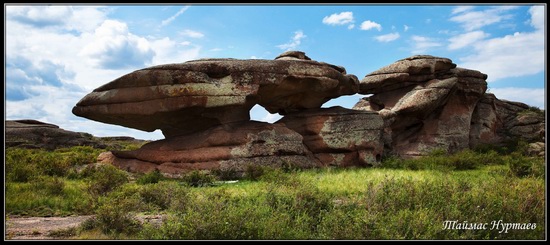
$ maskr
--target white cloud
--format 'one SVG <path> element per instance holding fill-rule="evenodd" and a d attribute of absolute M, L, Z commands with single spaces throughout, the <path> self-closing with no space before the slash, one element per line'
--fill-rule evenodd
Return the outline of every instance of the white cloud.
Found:
<path fill-rule="evenodd" d="M 531 24 L 534 28 L 538 30 L 542 30 L 544 29 L 545 19 L 544 14 L 545 16 L 545 8 L 546 7 L 538 5 L 540 6 L 533 6 L 529 9 L 529 13 L 530 13 L 532 17 L 531 20 Z"/>
<path fill-rule="evenodd" d="M 283 117 L 277 113 L 273 114 L 270 113 L 261 106 L 259 105 L 255 105 L 250 111 L 250 116 L 251 120 L 264 122 L 273 123 L 277 121 Z"/>
<path fill-rule="evenodd" d="M 165 26 L 169 24 L 173 21 L 180 15 L 184 13 L 190 6 L 186 6 L 182 8 L 181 8 L 177 13 L 170 17 L 166 19 L 161 22 L 161 26 Z"/>
<path fill-rule="evenodd" d="M 43 6 L 24 7 L 25 12 L 7 5 L 5 25 L 5 71 L 6 75 L 5 86 L 9 92 L 6 97 L 5 114 L 6 119 L 34 119 L 56 124 L 67 130 L 86 132 L 99 136 L 125 135 L 145 139 L 159 139 L 164 137 L 160 132 L 149 133 L 119 126 L 101 123 L 73 115 L 71 111 L 73 106 L 85 95 L 98 87 L 138 68 L 150 65 L 170 63 L 178 63 L 198 58 L 201 47 L 187 41 L 163 37 L 139 36 L 130 32 L 126 23 L 106 19 L 107 12 L 113 10 L 105 7 L 73 6 L 57 13 L 52 13 L 40 19 L 33 12 L 43 12 Z M 117 61 L 126 66 L 116 64 L 109 69 L 95 65 L 106 65 L 108 60 Z M 128 55 L 116 48 L 133 53 Z M 114 54 L 118 52 L 121 58 Z M 134 66 L 127 66 L 133 62 Z M 85 46 L 88 50 L 83 52 Z"/>
<path fill-rule="evenodd" d="M 375 28 L 379 31 L 383 30 L 382 29 L 382 26 L 379 24 L 375 22 L 368 20 L 363 22 L 362 21 L 360 28 L 362 30 L 369 30 Z"/>
<path fill-rule="evenodd" d="M 449 39 L 450 45 L 449 43 L 448 49 L 453 50 L 459 49 L 475 43 L 482 40 L 490 35 L 481 31 L 474 31 L 455 36 Z"/>
<path fill-rule="evenodd" d="M 336 14 L 336 13 L 329 16 L 325 16 L 322 21 L 324 24 L 331 25 L 343 25 L 353 23 L 354 21 L 353 13 L 351 12 L 343 12 Z"/>
<path fill-rule="evenodd" d="M 95 66 L 106 69 L 114 69 L 135 68 L 145 66 L 151 63 L 155 53 L 151 48 L 148 40 L 142 37 L 137 36 L 129 32 L 126 24 L 115 20 L 105 20 L 95 31 L 93 41 L 83 48 L 80 55 L 89 57 Z"/>
<path fill-rule="evenodd" d="M 297 30 L 299 31 L 294 32 L 294 35 L 291 40 L 287 43 L 279 45 L 277 45 L 277 47 L 286 51 L 293 50 L 298 47 L 301 43 L 301 40 L 306 37 L 307 37 L 301 30 Z"/>
<path fill-rule="evenodd" d="M 452 10 L 452 14 L 456 14 L 471 10 L 472 8 L 473 10 L 474 6 L 458 6 L 456 7 Z"/>
<path fill-rule="evenodd" d="M 348 24 L 348 29 L 352 29 L 356 26 L 354 24 L 350 24 L 349 26 Z"/>
<path fill-rule="evenodd" d="M 187 29 L 180 32 L 181 35 L 193 38 L 200 38 L 204 37 L 204 34 L 200 32 L 195 31 Z"/>
<path fill-rule="evenodd" d="M 508 87 L 504 88 L 490 88 L 488 92 L 495 94 L 496 98 L 512 101 L 520 101 L 531 106 L 535 106 L 541 109 L 545 109 L 545 88 L 530 88 Z"/>
<path fill-rule="evenodd" d="M 489 25 L 503 21 L 512 17 L 511 15 L 505 14 L 505 12 L 514 9 L 518 6 L 498 6 L 486 10 L 480 11 L 469 11 L 474 8 L 461 9 L 464 10 L 457 12 L 453 11 L 453 14 L 458 14 L 450 18 L 451 21 L 456 22 L 461 24 L 463 28 L 467 31 L 472 31 L 483 27 Z"/>
<path fill-rule="evenodd" d="M 412 53 L 415 54 L 419 54 L 427 52 L 428 49 L 436 47 L 442 46 L 442 44 L 436 41 L 431 38 L 420 36 L 415 35 L 410 38 L 413 42 L 413 48 Z"/>
<path fill-rule="evenodd" d="M 410 27 L 406 25 L 404 25 L 404 32 L 408 31 Z"/>
<path fill-rule="evenodd" d="M 393 33 L 382 35 L 376 36 L 375 39 L 380 42 L 390 42 L 395 40 L 399 38 L 400 36 L 401 35 L 397 32 L 394 33 Z"/>
<path fill-rule="evenodd" d="M 540 13 L 545 11 L 543 5 L 529 9 L 532 16 L 531 22 L 536 29 L 534 32 L 517 32 L 513 34 L 477 42 L 473 45 L 475 53 L 471 55 L 460 58 L 461 62 L 459 65 L 466 68 L 478 70 L 488 74 L 487 82 L 490 82 L 509 77 L 516 77 L 535 74 L 545 70 L 545 42 L 544 25 L 539 24 L 544 22 L 544 15 Z"/>
<path fill-rule="evenodd" d="M 152 62 L 152 65 L 168 64 L 175 63 L 179 63 L 199 58 L 199 53 L 201 49 L 201 46 L 193 45 L 189 42 L 178 42 L 173 40 L 168 37 L 164 37 L 164 38 L 151 41 L 151 48 L 155 51 L 155 55 Z"/>

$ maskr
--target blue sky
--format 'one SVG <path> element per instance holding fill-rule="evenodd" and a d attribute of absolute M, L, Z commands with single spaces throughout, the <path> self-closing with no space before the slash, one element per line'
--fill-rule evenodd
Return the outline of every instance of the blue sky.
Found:
<path fill-rule="evenodd" d="M 360 80 L 367 74 L 401 59 L 418 54 L 426 54 L 449 58 L 459 66 L 488 74 L 488 91 L 503 99 L 521 102 L 544 109 L 545 105 L 546 64 L 545 35 L 545 5 L 538 4 L 524 5 L 365 5 L 108 5 L 104 6 L 70 5 L 5 5 L 5 118 L 9 120 L 20 119 L 34 119 L 58 125 L 67 130 L 90 133 L 97 136 L 112 136 L 125 135 L 143 139 L 162 139 L 162 134 L 158 130 L 152 133 L 106 124 L 75 116 L 71 112 L 72 107 L 85 95 L 100 86 L 134 70 L 161 64 L 176 63 L 203 58 L 271 59 L 288 50 L 302 50 L 312 59 L 345 67 L 348 74 L 355 74 Z M 276 114 L 270 114 L 256 105 L 251 112 L 251 119 L 273 122 L 281 117 Z M 351 108 L 363 95 L 353 95 L 331 100 L 324 107 L 336 105 Z"/>

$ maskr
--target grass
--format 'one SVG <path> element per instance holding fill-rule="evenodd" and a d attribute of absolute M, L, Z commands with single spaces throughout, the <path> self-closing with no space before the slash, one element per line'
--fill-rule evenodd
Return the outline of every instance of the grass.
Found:
<path fill-rule="evenodd" d="M 90 165 L 79 172 L 74 170 L 83 164 L 94 162 L 95 149 L 77 148 L 54 152 L 8 148 L 6 167 L 6 211 L 8 215 L 35 216 L 54 216 L 95 214 L 94 218 L 75 229 L 56 231 L 52 235 L 74 239 L 198 240 L 422 240 L 545 240 L 545 164 L 543 158 L 525 156 L 517 152 L 501 154 L 489 149 L 481 151 L 464 151 L 451 155 L 435 152 L 424 158 L 408 160 L 385 158 L 381 168 L 328 168 L 308 170 L 251 169 L 236 184 L 216 181 L 232 175 L 218 176 L 202 172 L 193 172 L 179 179 L 166 179 L 156 172 L 135 176 L 136 181 L 130 181 L 128 174 L 109 165 Z M 501 221 L 505 223 L 537 224 L 535 229 L 513 229 L 506 232 L 491 228 L 491 222 Z M 446 221 L 490 224 L 486 229 L 443 229 Z M 141 214 L 162 214 L 166 217 L 161 225 L 142 223 L 136 217 Z M 52 166 L 60 171 L 47 171 L 43 165 Z M 73 161 L 66 155 L 77 156 Z"/>

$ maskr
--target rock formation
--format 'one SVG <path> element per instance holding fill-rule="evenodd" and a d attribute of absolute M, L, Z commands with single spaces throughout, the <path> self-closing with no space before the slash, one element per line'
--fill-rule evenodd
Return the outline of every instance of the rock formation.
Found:
<path fill-rule="evenodd" d="M 331 98 L 358 93 L 359 81 L 355 75 L 348 75 L 343 67 L 312 60 L 302 52 L 291 51 L 281 54 L 274 60 L 204 59 L 177 64 L 161 65 L 134 71 L 96 89 L 79 101 L 73 109 L 73 114 L 94 120 L 149 131 L 161 129 L 166 139 L 150 143 L 135 151 L 115 151 L 103 154 L 98 158 L 130 171 L 145 172 L 158 169 L 166 175 L 175 176 L 194 170 L 234 170 L 241 173 L 250 165 L 265 165 L 279 167 L 290 165 L 303 168 L 333 165 L 343 166 L 375 164 L 379 161 L 382 148 L 380 137 L 382 120 L 378 114 L 341 108 L 318 109 Z M 286 115 L 280 123 L 273 124 L 250 121 L 249 111 L 256 104 L 263 106 L 268 112 Z"/>
<path fill-rule="evenodd" d="M 352 108 L 359 110 L 377 111 L 384 120 L 384 142 L 386 151 L 404 157 L 422 156 L 435 149 L 442 149 L 451 153 L 484 144 L 497 144 L 510 139 L 523 139 L 530 142 L 539 141 L 544 134 L 544 116 L 536 113 L 521 113 L 530 107 L 522 103 L 499 100 L 493 95 L 485 92 L 487 88 L 486 75 L 478 71 L 459 68 L 449 59 L 425 55 L 419 55 L 403 59 L 369 74 L 361 80 L 359 93 L 373 95 L 362 99 Z"/>
<path fill-rule="evenodd" d="M 402 157 L 416 157 L 440 148 L 451 153 L 485 144 L 496 144 L 519 137 L 535 143 L 530 145 L 530 154 L 540 155 L 544 133 L 544 116 L 533 111 L 525 104 L 500 100 L 487 93 L 486 73 L 457 67 L 450 59 L 425 55 L 418 55 L 403 59 L 366 75 L 360 82 L 355 75 L 346 74 L 346 68 L 312 60 L 301 51 L 288 51 L 271 60 L 206 59 L 150 67 L 132 72 L 98 88 L 80 100 L 73 109 L 73 114 L 94 120 L 149 131 L 161 129 L 166 139 L 149 143 L 134 151 L 115 151 L 103 153 L 98 159 L 133 172 L 147 172 L 158 169 L 167 176 L 178 176 L 193 170 L 225 170 L 243 173 L 249 165 L 281 167 L 290 165 L 301 168 L 329 166 L 361 166 L 378 165 L 383 154 L 396 154 Z M 256 104 L 285 117 L 273 124 L 250 121 L 249 110 Z M 320 108 L 329 99 L 357 93 L 371 96 L 361 99 L 351 110 L 340 107 Z"/>
<path fill-rule="evenodd" d="M 63 148 L 75 146 L 91 146 L 101 148 L 106 146 L 92 139 L 92 135 L 85 133 L 80 133 L 69 131 L 59 128 L 59 126 L 34 120 L 5 120 L 5 127 L 6 147 L 17 147 L 35 149 L 40 149 L 53 150 L 59 148 Z"/>
<path fill-rule="evenodd" d="M 130 143 L 139 144 L 145 143 L 146 141 L 125 136 L 111 137 L 96 137 L 88 133 L 70 131 L 63 129 L 56 125 L 35 120 L 25 119 L 27 120 L 5 120 L 5 141 L 6 147 L 16 147 L 34 149 L 38 149 L 53 150 L 61 148 L 67 148 L 75 146 L 90 146 L 96 148 L 101 148 L 122 149 L 124 144 Z"/>
<path fill-rule="evenodd" d="M 73 109 L 75 115 L 106 123 L 114 124 L 151 132 L 159 128 L 166 137 L 183 135 L 207 129 L 214 126 L 249 121 L 249 110 L 258 103 L 271 113 L 284 114 L 311 108 L 318 108 L 328 100 L 344 95 L 356 94 L 358 87 L 358 78 L 353 75 L 347 75 L 344 68 L 320 62 L 308 60 L 303 52 L 291 52 L 284 54 L 275 60 L 205 59 L 176 64 L 161 65 L 134 71 L 96 89 L 79 101 Z"/>

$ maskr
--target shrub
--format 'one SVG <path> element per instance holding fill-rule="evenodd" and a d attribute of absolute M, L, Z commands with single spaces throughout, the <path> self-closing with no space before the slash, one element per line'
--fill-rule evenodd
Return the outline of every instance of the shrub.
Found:
<path fill-rule="evenodd" d="M 265 167 L 257 165 L 251 164 L 246 166 L 244 175 L 245 179 L 251 180 L 254 181 L 258 180 L 264 173 L 265 171 Z"/>
<path fill-rule="evenodd" d="M 134 206 L 134 203 L 132 203 L 132 199 L 114 198 L 102 198 L 99 206 L 96 213 L 96 219 L 98 225 L 105 234 L 120 233 L 133 234 L 138 232 L 142 224 L 137 220 L 135 216 L 131 211 Z"/>
<path fill-rule="evenodd" d="M 163 180 L 163 176 L 158 169 L 155 169 L 155 170 L 140 176 L 136 181 L 136 183 L 141 184 L 147 184 L 158 183 L 162 178 Z"/>
<path fill-rule="evenodd" d="M 535 158 L 524 156 L 517 152 L 515 152 L 508 156 L 507 157 L 507 161 L 509 168 L 511 174 L 517 177 L 524 177 L 528 176 L 539 177 L 544 177 L 545 172 L 544 159 L 540 158 Z"/>
<path fill-rule="evenodd" d="M 44 194 L 47 195 L 59 195 L 63 194 L 63 191 L 65 187 L 65 183 L 62 178 L 57 177 L 43 176 L 38 177 L 33 183 L 35 190 L 41 190 L 45 192 Z"/>
<path fill-rule="evenodd" d="M 126 172 L 122 171 L 111 165 L 106 164 L 102 164 L 94 168 L 92 172 L 90 177 L 89 190 L 93 197 L 97 197 L 103 195 L 124 184 L 128 182 L 128 177 Z"/>
<path fill-rule="evenodd" d="M 183 176 L 182 179 L 183 181 L 193 187 L 197 187 L 208 186 L 210 185 L 216 180 L 214 176 L 206 172 L 194 170 L 189 173 Z"/>
<path fill-rule="evenodd" d="M 213 170 L 213 174 L 217 177 L 217 179 L 224 181 L 230 180 L 234 180 L 241 179 L 242 177 L 234 168 L 230 168 L 225 170 L 219 169 Z"/>

